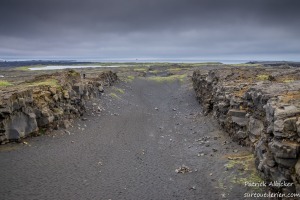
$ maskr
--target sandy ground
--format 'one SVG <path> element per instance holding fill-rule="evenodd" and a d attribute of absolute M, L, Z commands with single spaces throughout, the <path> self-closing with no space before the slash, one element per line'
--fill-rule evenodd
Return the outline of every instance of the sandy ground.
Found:
<path fill-rule="evenodd" d="M 253 172 L 243 163 L 236 167 L 227 157 L 231 155 L 248 155 L 244 148 L 231 141 L 227 135 L 221 131 L 215 121 L 211 117 L 202 115 L 200 106 L 196 100 L 190 80 L 160 82 L 147 80 L 147 78 L 137 78 L 130 82 L 120 82 L 108 90 L 99 100 L 95 99 L 91 102 L 87 103 L 88 107 L 87 113 L 80 119 L 75 120 L 72 127 L 66 130 L 57 130 L 48 135 L 27 139 L 25 144 L 10 144 L 2 146 L 0 152 L 1 165 L 0 184 L 1 199 L 91 199 L 117 200 L 122 199 L 134 200 L 146 199 L 243 199 L 244 193 L 254 191 L 254 188 L 248 188 L 236 180 L 252 179 Z M 184 165 L 188 168 L 187 173 L 179 173 L 175 171 Z M 96 112 L 98 106 L 105 109 L 100 114 Z"/>

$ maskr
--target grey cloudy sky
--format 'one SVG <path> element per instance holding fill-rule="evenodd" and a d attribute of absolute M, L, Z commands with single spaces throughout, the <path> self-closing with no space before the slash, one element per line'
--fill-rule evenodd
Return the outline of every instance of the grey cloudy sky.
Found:
<path fill-rule="evenodd" d="M 0 58 L 12 58 L 35 59 L 39 58 L 56 59 L 97 59 L 152 58 L 220 60 L 224 59 L 251 60 L 300 60 L 300 0 L 294 0 L 68 0 L 0 0 Z"/>

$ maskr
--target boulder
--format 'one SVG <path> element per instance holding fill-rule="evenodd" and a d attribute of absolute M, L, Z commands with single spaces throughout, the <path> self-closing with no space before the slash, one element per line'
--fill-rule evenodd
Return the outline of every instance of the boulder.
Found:
<path fill-rule="evenodd" d="M 5 134 L 7 138 L 7 139 L 11 140 L 20 139 L 20 138 L 28 136 L 29 134 L 38 130 L 38 128 L 34 113 L 29 113 L 31 114 L 27 115 L 21 112 L 17 113 L 16 113 L 10 117 L 10 119 L 6 121 L 5 128 L 6 131 Z"/>
<path fill-rule="evenodd" d="M 235 135 L 235 137 L 239 140 L 246 139 L 248 136 L 247 132 L 239 130 Z"/>
<path fill-rule="evenodd" d="M 264 127 L 263 122 L 259 120 L 252 117 L 250 117 L 249 122 L 248 130 L 250 134 L 256 137 L 258 137 L 263 133 Z"/>
<path fill-rule="evenodd" d="M 228 115 L 233 117 L 244 118 L 245 118 L 245 117 L 247 113 L 246 111 L 242 110 L 231 109 L 228 111 Z"/>
<path fill-rule="evenodd" d="M 295 117 L 291 117 L 293 118 L 286 118 L 284 121 L 284 127 L 283 131 L 286 132 L 294 132 L 296 135 L 297 131 L 297 125 L 296 127 L 297 118 Z"/>
<path fill-rule="evenodd" d="M 297 159 L 287 159 L 276 157 L 275 158 L 276 163 L 280 164 L 279 165 L 284 167 L 288 169 L 293 168 L 297 162 Z"/>
<path fill-rule="evenodd" d="M 63 96 L 65 99 L 69 99 L 70 98 L 69 91 L 68 90 L 64 90 L 63 92 Z"/>
<path fill-rule="evenodd" d="M 252 143 L 256 142 L 262 135 L 263 133 L 264 127 L 263 123 L 259 120 L 256 119 L 252 117 L 250 117 L 249 121 L 248 130 L 249 134 L 249 138 Z"/>
<path fill-rule="evenodd" d="M 104 90 L 103 86 L 99 86 L 98 88 L 99 92 L 104 92 Z"/>
<path fill-rule="evenodd" d="M 83 85 L 81 83 L 77 83 L 73 85 L 72 88 L 75 92 L 76 94 L 83 95 Z"/>
<path fill-rule="evenodd" d="M 57 88 L 55 87 L 49 87 L 49 90 L 53 96 L 54 95 L 57 93 Z"/>
<path fill-rule="evenodd" d="M 269 143 L 269 147 L 271 151 L 274 155 L 274 157 L 288 159 L 296 159 L 298 156 L 300 148 L 300 144 L 296 142 L 282 141 L 273 140 L 273 141 Z"/>
<path fill-rule="evenodd" d="M 275 109 L 274 116 L 276 120 L 279 119 L 285 119 L 290 117 L 299 116 L 300 114 L 300 108 L 299 108 L 294 105 L 283 105 Z"/>
<path fill-rule="evenodd" d="M 63 120 L 61 124 L 62 127 L 66 129 L 70 127 L 71 124 L 69 120 Z"/>
<path fill-rule="evenodd" d="M 290 138 L 297 135 L 297 117 L 292 117 L 288 118 L 282 119 L 277 119 L 274 123 L 274 135 L 278 137 L 281 137 Z"/>

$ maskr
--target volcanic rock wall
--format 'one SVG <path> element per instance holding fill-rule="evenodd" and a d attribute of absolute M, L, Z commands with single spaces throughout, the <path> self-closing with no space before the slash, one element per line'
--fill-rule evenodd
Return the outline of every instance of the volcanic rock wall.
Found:
<path fill-rule="evenodd" d="M 198 101 L 202 104 L 205 114 L 212 113 L 219 123 L 230 135 L 234 140 L 243 145 L 251 146 L 255 155 L 255 163 L 258 170 L 264 179 L 269 182 L 286 182 L 293 183 L 293 187 L 272 188 L 278 191 L 285 193 L 298 191 L 296 192 L 300 193 L 300 161 L 299 157 L 300 149 L 300 69 L 273 69 L 257 68 L 249 69 L 223 69 L 207 71 L 201 70 L 195 71 L 192 78 Z"/>
<path fill-rule="evenodd" d="M 56 73 L 49 75 L 43 75 L 17 86 L 12 87 L 2 88 L 0 92 L 0 143 L 4 143 L 15 140 L 18 140 L 31 134 L 39 134 L 41 130 L 50 128 L 67 127 L 69 126 L 69 120 L 75 117 L 82 115 L 85 110 L 85 100 L 94 97 L 98 97 L 103 90 L 103 85 L 110 85 L 117 80 L 117 75 L 111 71 L 100 73 L 97 78 L 89 79 L 82 79 L 79 73 L 71 70 L 71 71 Z"/>

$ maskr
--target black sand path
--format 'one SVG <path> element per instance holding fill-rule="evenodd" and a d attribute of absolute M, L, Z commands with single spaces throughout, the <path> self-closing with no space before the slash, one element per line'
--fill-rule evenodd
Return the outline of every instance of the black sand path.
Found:
<path fill-rule="evenodd" d="M 200 107 L 195 98 L 191 83 L 187 80 L 183 83 L 176 81 L 159 82 L 142 79 L 136 79 L 132 82 L 118 84 L 104 95 L 100 100 L 94 100 L 94 105 L 89 102 L 89 109 L 85 115 L 86 121 L 78 119 L 68 131 L 58 130 L 51 134 L 25 140 L 29 144 L 12 144 L 1 146 L 0 157 L 1 162 L 0 167 L 0 199 L 6 200 L 15 199 L 37 200 L 48 199 L 101 199 L 108 200 L 129 199 L 206 199 L 242 199 L 244 193 L 249 189 L 239 184 L 233 183 L 230 177 L 235 176 L 237 172 L 233 169 L 226 170 L 224 166 L 228 161 L 225 155 L 240 152 L 244 149 L 232 142 L 225 144 L 225 140 L 230 141 L 225 134 L 220 131 L 218 126 L 212 118 L 203 116 Z M 184 165 L 191 171 L 183 174 L 174 171 Z M 97 108 L 100 103 L 105 109 L 99 116 L 92 108 Z"/>

